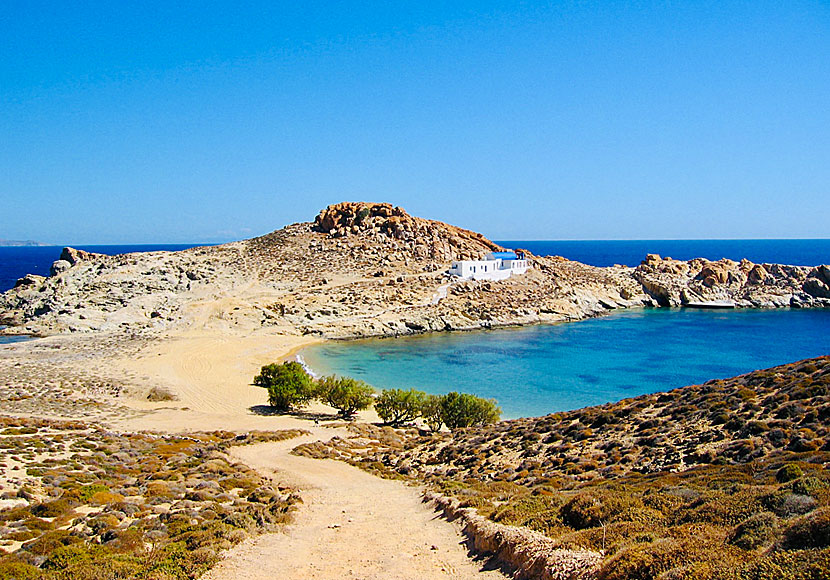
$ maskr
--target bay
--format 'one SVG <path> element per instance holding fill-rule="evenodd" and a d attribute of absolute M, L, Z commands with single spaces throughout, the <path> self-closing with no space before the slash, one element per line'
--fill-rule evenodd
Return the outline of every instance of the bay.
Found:
<path fill-rule="evenodd" d="M 714 311 L 679 309 L 640 309 L 617 312 L 608 316 L 576 322 L 502 330 L 432 334 L 423 336 L 325 343 L 304 349 L 299 356 L 317 374 L 339 374 L 364 380 L 378 388 L 417 388 L 436 395 L 457 390 L 497 399 L 507 417 L 536 416 L 610 402 L 647 393 L 659 392 L 830 353 L 830 309 L 799 310 L 795 309 Z"/>

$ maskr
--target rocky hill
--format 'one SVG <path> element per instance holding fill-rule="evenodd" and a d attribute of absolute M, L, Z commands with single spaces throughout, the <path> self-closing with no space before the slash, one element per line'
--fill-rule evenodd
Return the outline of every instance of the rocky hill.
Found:
<path fill-rule="evenodd" d="M 590 579 L 660 579 L 827 578 L 830 567 L 830 357 L 821 357 L 721 380 L 566 413 L 502 422 L 492 426 L 429 434 L 368 426 L 354 426 L 355 437 L 302 448 L 300 453 L 344 459 L 385 475 L 427 482 L 462 506 L 473 507 L 492 522 L 528 528 L 553 540 L 551 548 L 598 551 L 603 556 Z"/>
<path fill-rule="evenodd" d="M 526 274 L 501 282 L 459 282 L 445 274 L 453 260 L 479 257 L 500 247 L 478 233 L 409 215 L 401 208 L 381 203 L 341 203 L 322 210 L 314 222 L 289 225 L 266 236 L 219 246 L 195 248 L 178 252 L 154 252 L 107 256 L 67 248 L 53 265 L 50 277 L 28 275 L 0 297 L 0 323 L 11 326 L 5 332 L 44 334 L 99 331 L 154 332 L 201 324 L 217 326 L 229 332 L 271 327 L 277 332 L 318 335 L 327 337 L 388 336 L 437 330 L 468 329 L 576 319 L 626 307 L 702 305 L 717 301 L 740 307 L 825 306 L 830 305 L 830 267 L 815 268 L 699 259 L 683 262 L 651 255 L 637 268 L 620 267 L 596 268 L 561 258 L 531 256 L 533 268 Z"/>

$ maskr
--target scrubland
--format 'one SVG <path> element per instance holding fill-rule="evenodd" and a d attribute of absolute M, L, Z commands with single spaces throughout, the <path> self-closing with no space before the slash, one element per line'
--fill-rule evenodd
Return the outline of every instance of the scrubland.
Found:
<path fill-rule="evenodd" d="M 182 435 L 112 432 L 87 423 L 0 417 L 0 473 L 2 484 L 0 519 L 0 578 L 88 579 L 145 578 L 167 579 L 197 577 L 217 561 L 220 553 L 251 535 L 274 529 L 288 521 L 298 497 L 290 489 L 278 486 L 243 464 L 233 461 L 226 453 L 229 446 L 286 439 L 299 435 L 300 431 L 256 432 L 238 436 L 228 432 L 193 433 Z"/>

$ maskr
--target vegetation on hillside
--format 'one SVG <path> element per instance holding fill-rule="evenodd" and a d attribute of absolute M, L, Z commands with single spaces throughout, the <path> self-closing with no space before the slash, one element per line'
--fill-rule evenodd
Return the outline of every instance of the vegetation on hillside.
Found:
<path fill-rule="evenodd" d="M 333 441 L 329 446 L 302 446 L 298 451 L 312 456 L 341 458 L 387 476 L 413 478 L 427 482 L 494 521 L 529 528 L 545 534 L 565 548 L 588 548 L 605 553 L 597 574 L 600 579 L 818 579 L 830 576 L 830 357 L 822 357 L 735 377 L 581 410 L 425 435 L 417 431 L 367 426 L 354 427 L 355 439 Z"/>
<path fill-rule="evenodd" d="M 245 538 L 287 522 L 296 499 L 290 489 L 277 487 L 244 465 L 232 461 L 224 451 L 231 445 L 286 439 L 298 435 L 300 431 L 254 432 L 241 437 L 229 432 L 196 433 L 185 436 L 165 436 L 143 433 L 114 433 L 86 424 L 27 419 L 0 418 L 0 463 L 9 481 L 20 483 L 4 490 L 2 497 L 11 507 L 0 510 L 0 578 L 95 580 L 131 578 L 182 579 L 198 577 L 218 560 L 219 553 Z"/>

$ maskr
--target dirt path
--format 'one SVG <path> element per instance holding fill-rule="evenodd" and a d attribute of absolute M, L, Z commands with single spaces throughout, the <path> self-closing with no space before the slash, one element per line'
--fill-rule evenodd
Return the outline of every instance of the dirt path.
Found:
<path fill-rule="evenodd" d="M 240 447 L 233 450 L 234 456 L 265 474 L 298 487 L 303 499 L 293 523 L 283 532 L 263 535 L 243 543 L 230 551 L 220 564 L 203 576 L 203 580 L 286 580 L 359 578 L 364 580 L 505 579 L 499 571 L 483 570 L 484 563 L 471 560 L 456 526 L 441 519 L 421 502 L 418 490 L 395 481 L 381 479 L 341 462 L 312 459 L 290 455 L 290 449 L 302 442 L 329 438 L 340 433 L 327 429 L 316 429 L 313 436 L 282 442 Z"/>

